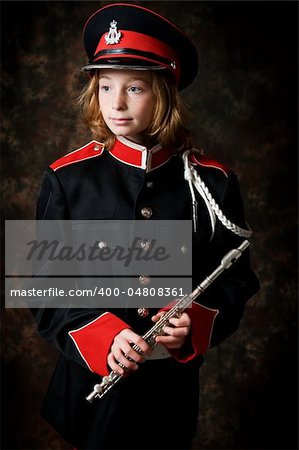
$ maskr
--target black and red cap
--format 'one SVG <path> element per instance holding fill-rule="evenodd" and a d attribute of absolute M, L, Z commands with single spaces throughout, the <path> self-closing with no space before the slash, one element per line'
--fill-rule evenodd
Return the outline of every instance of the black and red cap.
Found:
<path fill-rule="evenodd" d="M 198 58 L 196 48 L 190 39 L 172 22 L 160 15 L 146 8 L 133 4 L 116 3 L 102 7 L 87 20 L 83 32 L 84 44 L 89 61 L 81 70 L 86 71 L 101 68 L 129 69 L 140 70 L 167 70 L 174 75 L 179 91 L 191 84 L 198 72 Z"/>

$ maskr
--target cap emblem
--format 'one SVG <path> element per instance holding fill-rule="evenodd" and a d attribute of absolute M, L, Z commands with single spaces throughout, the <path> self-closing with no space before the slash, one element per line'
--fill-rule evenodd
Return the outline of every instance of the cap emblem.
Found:
<path fill-rule="evenodd" d="M 107 45 L 111 45 L 119 43 L 121 36 L 121 32 L 118 31 L 116 25 L 117 27 L 117 23 L 114 19 L 110 24 L 110 28 L 108 33 L 105 36 L 105 41 Z"/>

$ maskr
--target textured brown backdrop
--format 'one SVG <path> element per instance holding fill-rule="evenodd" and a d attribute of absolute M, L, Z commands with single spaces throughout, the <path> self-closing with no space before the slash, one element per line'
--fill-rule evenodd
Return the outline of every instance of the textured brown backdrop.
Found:
<path fill-rule="evenodd" d="M 223 344 L 209 352 L 200 374 L 202 386 L 200 424 L 193 448 L 214 449 L 283 449 L 297 448 L 297 266 L 297 209 L 297 6 L 297 2 L 225 2 L 146 1 L 141 4 L 154 8 L 179 24 L 196 41 L 200 58 L 200 72 L 195 83 L 183 93 L 195 114 L 192 127 L 206 153 L 227 163 L 239 174 L 248 220 L 254 228 L 252 252 L 253 264 L 261 282 L 261 291 L 248 305 L 241 328 Z M 90 135 L 81 128 L 76 99 L 86 79 L 79 69 L 85 60 L 81 42 L 81 29 L 86 17 L 106 2 L 74 2 L 68 1 L 26 2 L 1 2 L 2 34 L 2 109 L 1 132 L 2 156 L 2 217 L 8 219 L 34 219 L 36 197 L 44 168 L 56 158 L 88 141 Z M 2 449 L 68 449 L 67 445 L 39 417 L 40 404 L 56 358 L 56 351 L 38 337 L 28 310 L 2 310 Z"/>

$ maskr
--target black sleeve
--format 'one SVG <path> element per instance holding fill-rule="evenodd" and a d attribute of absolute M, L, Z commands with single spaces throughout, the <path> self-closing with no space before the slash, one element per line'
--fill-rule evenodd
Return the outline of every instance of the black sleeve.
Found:
<path fill-rule="evenodd" d="M 66 358 L 86 367 L 86 358 L 82 358 L 82 354 L 78 349 L 68 333 L 92 322 L 102 316 L 106 311 L 99 308 L 62 308 L 41 307 L 30 309 L 37 323 L 39 334 L 45 339 L 56 347 Z M 45 220 L 52 221 L 70 220 L 67 198 L 59 179 L 54 171 L 48 168 L 43 177 L 37 203 L 37 211 L 36 216 L 39 232 L 39 237 L 42 238 Z M 111 312 L 109 318 L 111 319 L 107 326 L 114 328 L 115 333 L 126 326 Z M 109 347 L 109 340 L 106 336 L 106 343 L 104 338 L 103 349 L 99 348 L 99 356 L 106 360 L 107 351 Z M 99 342 L 101 342 L 101 326 L 97 334 L 99 337 Z M 107 323 L 108 317 L 106 313 L 105 318 Z M 60 240 L 63 241 L 63 235 Z M 104 360 L 101 365 L 104 366 Z M 113 311 L 117 314 L 116 310 Z"/>
<path fill-rule="evenodd" d="M 228 269 L 223 272 L 216 281 L 212 284 L 204 297 L 204 304 L 209 307 L 220 310 L 215 320 L 210 343 L 210 347 L 217 345 L 234 332 L 238 327 L 243 316 L 246 302 L 259 290 L 259 283 L 257 277 L 251 268 L 249 250 L 247 249 L 236 263 Z M 247 228 L 244 212 L 243 204 L 238 181 L 234 173 L 230 172 L 228 176 L 224 187 L 216 200 L 227 219 L 242 228 Z M 245 238 L 240 237 L 229 230 L 217 219 L 214 236 L 208 247 L 205 264 L 206 273 L 213 271 L 219 264 L 223 256 L 230 250 L 239 246 Z"/>

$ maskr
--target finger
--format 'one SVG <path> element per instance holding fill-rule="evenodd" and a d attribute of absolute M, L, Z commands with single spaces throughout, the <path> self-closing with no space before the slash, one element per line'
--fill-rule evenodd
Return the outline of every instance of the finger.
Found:
<path fill-rule="evenodd" d="M 166 335 L 162 335 L 164 336 L 157 336 L 156 341 L 157 342 L 164 344 L 167 344 L 180 342 L 182 341 L 181 337 L 172 336 Z"/>
<path fill-rule="evenodd" d="M 133 349 L 130 345 L 129 348 L 124 354 L 124 357 L 130 361 L 140 363 L 144 361 L 144 352 L 141 351 L 141 353 L 134 350 Z"/>
<path fill-rule="evenodd" d="M 122 369 L 127 370 L 136 370 L 138 369 L 138 365 L 136 363 L 133 359 L 128 359 L 123 353 L 120 349 L 114 349 L 116 350 L 110 349 L 113 351 L 111 352 L 114 358 L 115 363 L 119 365 Z"/>
<path fill-rule="evenodd" d="M 176 327 L 189 327 L 191 326 L 191 322 L 187 319 L 185 319 L 171 318 L 169 321 L 170 324 Z"/>
<path fill-rule="evenodd" d="M 119 346 L 114 343 L 111 347 L 111 352 L 116 360 L 118 361 L 121 357 L 122 355 L 122 351 Z"/>
<path fill-rule="evenodd" d="M 155 322 L 156 322 L 165 314 L 161 312 L 159 313 L 155 314 L 157 315 L 152 316 L 151 320 Z"/>
<path fill-rule="evenodd" d="M 114 342 L 111 348 L 112 352 L 116 358 L 117 360 L 121 361 L 120 357 L 124 357 L 128 359 L 129 361 L 134 362 L 142 362 L 144 358 L 143 359 L 143 355 L 134 350 L 133 349 L 129 342 L 128 342 L 124 339 L 120 337 L 116 337 Z"/>
<path fill-rule="evenodd" d="M 186 327 L 184 326 L 190 327 L 191 325 L 191 320 L 189 316 L 185 313 L 180 316 L 182 317 L 176 318 L 172 317 L 174 318 L 169 319 L 169 323 L 177 327 Z"/>
<path fill-rule="evenodd" d="M 174 327 L 165 326 L 163 329 L 164 333 L 167 335 L 175 337 L 184 337 L 188 335 L 189 333 L 189 327 Z"/>
<path fill-rule="evenodd" d="M 125 370 L 127 370 L 134 371 L 138 369 L 138 365 L 132 360 L 133 361 L 129 361 L 125 356 L 123 356 L 119 359 L 121 360 L 116 360 L 118 361 L 118 365 Z"/>
<path fill-rule="evenodd" d="M 120 334 L 116 336 L 114 344 L 119 346 L 120 350 L 122 351 L 123 355 L 129 359 L 139 363 L 144 361 L 144 356 L 149 355 L 152 351 L 151 346 L 146 342 L 138 335 L 132 332 L 125 337 Z"/>
<path fill-rule="evenodd" d="M 185 340 L 180 339 L 170 336 L 159 336 L 156 338 L 156 342 L 164 346 L 169 349 L 177 349 L 181 347 L 183 345 L 184 341 Z"/>
<path fill-rule="evenodd" d="M 116 360 L 120 363 L 122 363 L 125 367 L 130 369 L 131 370 L 136 370 L 136 366 L 135 368 L 137 362 L 141 362 L 145 359 L 143 357 L 134 351 L 132 349 L 129 344 L 127 347 L 129 350 L 127 351 L 131 354 L 130 355 L 126 354 L 117 344 L 118 343 L 114 343 L 111 348 L 111 352 Z"/>
<path fill-rule="evenodd" d="M 119 366 L 117 361 L 115 359 L 112 353 L 110 353 L 107 358 L 107 362 L 111 370 L 120 375 L 122 375 L 125 373 L 124 369 Z"/>
<path fill-rule="evenodd" d="M 149 355 L 152 351 L 152 349 L 150 345 L 143 339 L 138 335 L 134 335 L 138 338 L 135 341 L 134 339 L 134 344 L 138 346 L 137 347 L 146 355 Z"/>
<path fill-rule="evenodd" d="M 125 353 L 129 354 L 130 350 L 130 348 L 133 348 L 131 344 L 135 345 L 136 344 L 139 348 L 136 353 L 140 350 L 139 349 L 146 354 L 150 354 L 152 350 L 149 344 L 145 341 L 139 335 L 128 329 L 124 329 L 120 334 L 116 336 L 115 340 L 119 339 L 126 338 L 125 339 L 129 346 L 123 347 L 122 348 L 124 352 Z"/>

